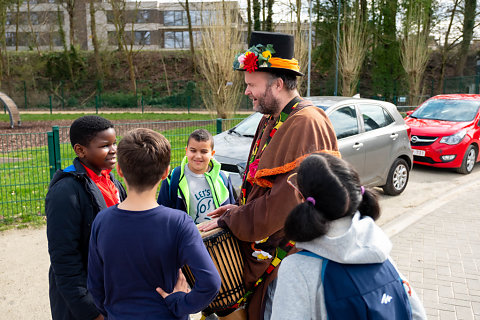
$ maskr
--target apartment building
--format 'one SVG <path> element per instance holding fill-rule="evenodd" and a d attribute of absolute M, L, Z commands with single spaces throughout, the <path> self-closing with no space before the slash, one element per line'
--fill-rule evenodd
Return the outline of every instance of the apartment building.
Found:
<path fill-rule="evenodd" d="M 132 1 L 123 2 L 106 0 L 100 1 L 96 0 L 92 2 L 95 7 L 95 24 L 97 37 L 101 45 L 114 49 L 119 46 L 118 35 L 122 31 L 127 43 L 133 45 L 134 49 L 155 50 L 188 49 L 191 42 L 188 31 L 187 14 L 183 3 L 177 2 L 147 1 L 136 2 Z M 93 50 L 91 26 L 90 0 L 76 0 L 71 24 L 67 8 L 54 0 L 26 0 L 20 6 L 12 8 L 7 14 L 6 29 L 6 42 L 8 50 L 63 50 L 62 29 L 67 44 L 70 44 L 70 37 L 74 38 L 74 44 L 85 50 Z M 227 10 L 233 15 L 232 28 L 246 29 L 237 1 L 224 1 L 224 7 L 220 7 L 221 2 L 192 2 L 189 9 L 193 33 L 194 44 L 200 40 L 202 28 L 218 17 L 218 9 Z M 124 7 L 116 7 L 123 3 Z"/>

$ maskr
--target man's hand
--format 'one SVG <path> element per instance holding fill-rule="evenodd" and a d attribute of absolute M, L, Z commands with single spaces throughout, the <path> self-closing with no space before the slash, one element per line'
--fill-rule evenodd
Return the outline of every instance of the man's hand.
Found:
<path fill-rule="evenodd" d="M 104 320 L 104 318 L 102 314 L 100 314 L 95 318 L 92 320 Z"/>
<path fill-rule="evenodd" d="M 177 282 L 172 292 L 170 293 L 166 293 L 162 288 L 158 287 L 157 286 L 156 290 L 164 299 L 171 294 L 178 292 L 181 292 L 188 293 L 191 291 L 189 287 L 185 277 L 180 268 L 179 270 L 179 274 Z"/>
<path fill-rule="evenodd" d="M 216 228 L 218 228 L 218 218 L 216 218 L 212 220 L 207 222 L 203 222 L 201 225 L 197 225 L 199 231 L 204 232 L 212 230 Z"/>
<path fill-rule="evenodd" d="M 228 210 L 238 207 L 237 205 L 231 204 L 226 204 L 228 205 L 221 206 L 215 210 L 206 215 L 212 218 L 217 218 L 221 216 Z"/>

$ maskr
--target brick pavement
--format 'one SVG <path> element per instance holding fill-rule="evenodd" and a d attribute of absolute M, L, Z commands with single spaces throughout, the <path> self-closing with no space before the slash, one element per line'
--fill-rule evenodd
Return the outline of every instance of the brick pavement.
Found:
<path fill-rule="evenodd" d="M 480 190 L 477 183 L 463 192 L 461 196 L 441 206 L 391 238 L 393 244 L 392 257 L 400 270 L 409 280 L 411 284 L 423 302 L 429 319 L 471 319 L 480 320 Z"/>

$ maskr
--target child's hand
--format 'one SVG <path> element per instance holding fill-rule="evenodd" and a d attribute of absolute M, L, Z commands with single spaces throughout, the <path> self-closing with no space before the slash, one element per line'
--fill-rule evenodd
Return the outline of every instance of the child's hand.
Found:
<path fill-rule="evenodd" d="M 223 215 L 226 211 L 231 209 L 237 207 L 237 205 L 231 204 L 226 204 L 228 205 L 221 206 L 215 210 L 206 215 L 212 218 L 217 218 Z"/>
<path fill-rule="evenodd" d="M 171 294 L 175 293 L 176 292 L 181 292 L 188 293 L 191 291 L 189 287 L 185 277 L 180 268 L 179 270 L 179 274 L 177 282 L 172 292 L 170 293 L 166 293 L 162 288 L 158 287 L 157 286 L 156 290 L 164 299 Z"/>

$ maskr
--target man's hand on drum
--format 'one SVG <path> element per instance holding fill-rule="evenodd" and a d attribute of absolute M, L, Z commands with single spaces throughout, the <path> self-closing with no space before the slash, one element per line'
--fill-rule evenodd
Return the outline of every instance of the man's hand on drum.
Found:
<path fill-rule="evenodd" d="M 207 214 L 207 216 L 211 217 L 213 219 L 209 222 L 204 222 L 201 226 L 199 225 L 198 227 L 199 231 L 203 232 L 218 228 L 218 223 L 217 219 L 230 209 L 237 207 L 237 205 L 231 204 L 226 204 L 228 205 L 221 206 L 213 211 Z"/>
<path fill-rule="evenodd" d="M 158 287 L 157 286 L 156 290 L 164 299 L 171 294 L 178 292 L 190 293 L 191 289 L 189 287 L 185 277 L 180 268 L 179 270 L 179 274 L 177 282 L 172 292 L 170 293 L 166 293 L 162 288 Z"/>
<path fill-rule="evenodd" d="M 221 206 L 213 211 L 207 214 L 207 216 L 211 217 L 212 219 L 217 218 L 218 218 L 224 214 L 227 211 L 233 208 L 237 207 L 237 205 L 231 204 L 226 204 L 228 205 Z"/>
<path fill-rule="evenodd" d="M 218 228 L 218 218 L 215 218 L 210 221 L 206 222 L 203 222 L 201 226 L 199 225 L 197 225 L 199 231 L 204 232 L 212 230 L 216 228 Z"/>

